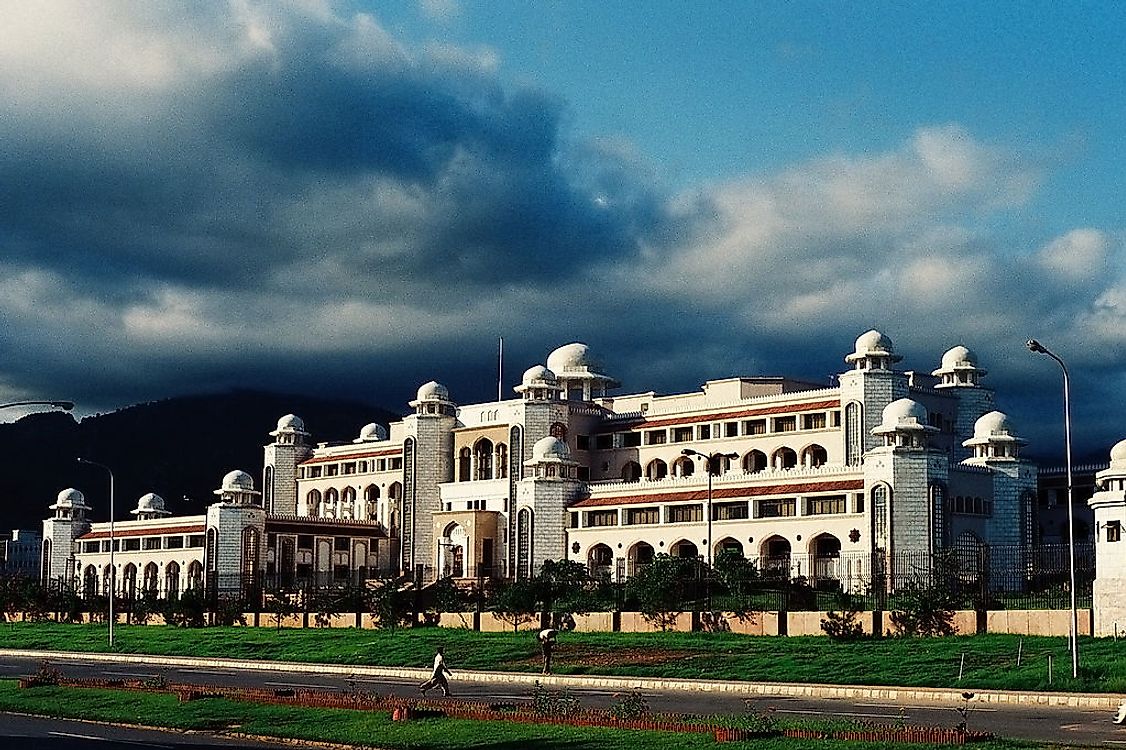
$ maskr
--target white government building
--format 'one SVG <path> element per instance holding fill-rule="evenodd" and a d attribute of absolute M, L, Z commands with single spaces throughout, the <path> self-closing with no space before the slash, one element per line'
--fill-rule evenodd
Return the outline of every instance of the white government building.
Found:
<path fill-rule="evenodd" d="M 433 578 L 527 577 L 546 560 L 568 558 L 615 579 L 627 577 L 659 553 L 711 560 L 726 550 L 815 581 L 852 589 L 870 581 L 870 561 L 953 548 L 972 555 L 985 545 L 1030 545 L 1036 541 L 1036 467 L 1020 455 L 1023 442 L 981 381 L 986 373 L 971 350 L 955 345 L 930 373 L 897 370 L 899 359 L 889 338 L 875 330 L 862 334 L 844 360 L 848 366 L 830 387 L 782 377 L 734 377 L 707 381 L 698 392 L 610 395 L 619 384 L 596 364 L 584 343 L 563 345 L 525 373 L 513 399 L 458 405 L 444 386 L 433 381 L 419 387 L 412 413 L 388 427 L 367 424 L 354 442 L 314 445 L 300 417 L 281 417 L 265 450 L 260 493 L 249 473 L 228 473 L 205 515 L 171 518 L 155 494 L 139 498 L 134 520 L 115 524 L 118 591 L 174 594 L 194 586 L 238 587 L 255 578 L 344 580 L 403 572 Z M 44 527 L 43 577 L 99 593 L 110 579 L 109 523 L 90 523 L 82 494 L 72 488 L 61 492 Z"/>

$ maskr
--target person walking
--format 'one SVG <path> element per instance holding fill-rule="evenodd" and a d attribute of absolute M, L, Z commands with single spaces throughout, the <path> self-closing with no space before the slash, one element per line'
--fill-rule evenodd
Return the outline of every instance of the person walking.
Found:
<path fill-rule="evenodd" d="M 542 674 L 551 674 L 552 664 L 552 654 L 555 644 L 558 632 L 556 629 L 548 628 L 540 631 L 538 637 L 541 647 L 543 662 Z"/>
<path fill-rule="evenodd" d="M 443 696 L 450 696 L 450 690 L 449 685 L 446 675 L 453 676 L 445 663 L 443 653 L 443 648 L 439 647 L 436 652 L 433 663 L 432 677 L 418 687 L 423 695 L 427 694 L 428 690 L 439 686 L 443 692 Z"/>

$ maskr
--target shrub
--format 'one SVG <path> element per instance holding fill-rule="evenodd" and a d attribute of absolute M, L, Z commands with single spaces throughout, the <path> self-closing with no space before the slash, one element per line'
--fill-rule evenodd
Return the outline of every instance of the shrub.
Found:
<path fill-rule="evenodd" d="M 650 712 L 650 706 L 640 690 L 636 689 L 624 694 L 614 694 L 612 703 L 609 709 L 610 715 L 617 719 L 634 719 L 642 717 Z"/>
<path fill-rule="evenodd" d="M 840 612 L 829 611 L 820 623 L 821 629 L 831 640 L 839 642 L 854 641 L 865 637 L 862 625 L 858 620 L 860 612 L 853 610 Z"/>
<path fill-rule="evenodd" d="M 569 690 L 565 690 L 557 692 L 548 690 L 537 680 L 534 685 L 532 699 L 532 711 L 539 716 L 555 716 L 562 717 L 574 715 L 580 711 L 581 707 L 579 699 L 571 694 Z"/>
<path fill-rule="evenodd" d="M 907 636 L 925 636 L 952 635 L 956 631 L 953 624 L 954 612 L 954 595 L 940 585 L 934 585 L 917 577 L 896 592 L 896 599 L 900 607 L 892 611 L 890 619 L 900 635 Z"/>

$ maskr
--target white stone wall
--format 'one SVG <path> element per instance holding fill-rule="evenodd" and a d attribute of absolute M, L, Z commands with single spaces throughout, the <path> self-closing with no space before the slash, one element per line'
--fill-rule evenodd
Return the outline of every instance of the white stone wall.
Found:
<path fill-rule="evenodd" d="M 283 515 L 292 515 L 297 513 L 298 503 L 297 486 L 298 464 L 309 456 L 311 451 L 308 446 L 301 444 L 281 444 L 275 443 L 264 446 L 264 466 L 273 466 L 273 488 L 271 513 Z M 265 473 L 262 480 L 265 482 Z"/>
<path fill-rule="evenodd" d="M 208 575 L 215 578 L 207 581 L 208 586 L 216 585 L 220 590 L 236 590 L 242 586 L 243 550 L 243 530 L 252 526 L 258 530 L 259 548 L 258 552 L 259 570 L 265 570 L 266 561 L 265 512 L 260 506 L 225 503 L 215 503 L 207 508 L 206 525 L 208 531 L 215 530 L 217 534 L 216 559 L 213 567 L 208 560 Z"/>
<path fill-rule="evenodd" d="M 84 520 L 50 518 L 43 521 L 43 540 L 49 542 L 49 558 L 47 568 L 47 577 L 49 581 L 62 581 L 64 585 L 72 585 L 74 581 L 74 557 L 76 549 L 75 539 L 89 530 L 91 524 Z"/>
<path fill-rule="evenodd" d="M 1095 515 L 1095 530 L 1096 578 L 1093 585 L 1094 636 L 1108 636 L 1126 633 L 1126 587 L 1126 535 L 1120 536 L 1118 541 L 1107 541 L 1107 526 L 1109 522 L 1117 522 L 1120 529 L 1126 530 L 1126 490 L 1098 490 L 1088 502 Z"/>

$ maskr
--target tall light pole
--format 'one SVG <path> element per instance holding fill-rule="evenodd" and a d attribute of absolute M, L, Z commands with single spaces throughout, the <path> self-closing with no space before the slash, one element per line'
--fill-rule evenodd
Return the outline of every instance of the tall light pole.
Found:
<path fill-rule="evenodd" d="M 713 563 L 712 518 L 712 509 L 714 461 L 720 458 L 732 459 L 737 458 L 737 454 L 731 453 L 721 453 L 705 454 L 695 450 L 686 448 L 680 452 L 685 456 L 696 456 L 704 459 L 706 463 L 707 479 L 707 503 L 706 507 L 707 521 L 707 554 L 706 559 L 708 567 L 711 568 Z"/>
<path fill-rule="evenodd" d="M 104 464 L 79 457 L 77 462 L 98 467 L 105 470 L 109 476 L 109 529 L 110 573 L 108 591 L 108 615 L 109 629 L 108 638 L 111 651 L 114 644 L 114 600 L 116 576 L 114 549 L 115 544 L 114 527 L 114 477 L 111 469 Z"/>
<path fill-rule="evenodd" d="M 1075 568 L 1073 492 L 1070 399 L 1070 382 L 1068 369 L 1063 360 L 1036 340 L 1031 339 L 1025 344 L 1031 352 L 1047 355 L 1058 363 L 1063 373 L 1063 394 L 1066 456 L 1068 531 L 1070 588 L 1070 639 L 1073 679 L 1078 677 L 1078 625 L 1076 595 L 1076 573 Z"/>

